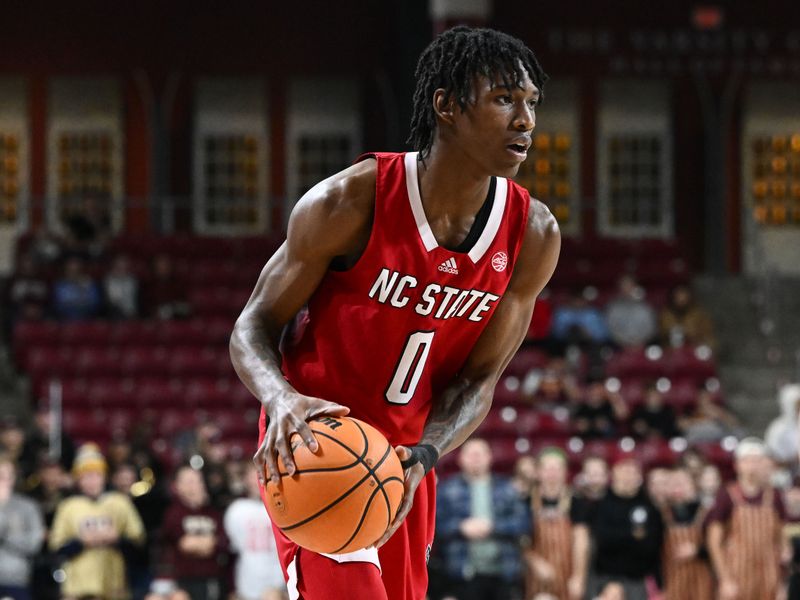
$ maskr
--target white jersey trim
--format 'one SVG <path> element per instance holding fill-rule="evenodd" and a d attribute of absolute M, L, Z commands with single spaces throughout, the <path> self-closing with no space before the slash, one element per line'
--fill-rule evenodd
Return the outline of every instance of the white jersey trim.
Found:
<path fill-rule="evenodd" d="M 417 160 L 418 152 L 407 152 L 404 157 L 406 183 L 409 200 L 418 231 L 423 244 L 428 252 L 439 246 L 433 234 L 424 211 L 419 190 Z M 497 177 L 495 192 L 492 209 L 480 237 L 468 254 L 473 263 L 477 263 L 484 255 L 493 242 L 502 221 L 507 199 L 508 183 L 505 178 Z"/>
<path fill-rule="evenodd" d="M 374 564 L 378 568 L 379 572 L 382 572 L 377 548 L 371 547 L 344 554 L 330 554 L 320 553 L 321 555 L 334 560 L 339 563 L 360 562 L 366 562 Z"/>
<path fill-rule="evenodd" d="M 439 246 L 428 223 L 421 200 L 419 189 L 417 162 L 417 152 L 407 152 L 404 157 L 405 172 L 407 189 L 412 212 L 415 220 L 420 237 L 427 251 L 429 252 Z"/>
<path fill-rule="evenodd" d="M 480 237 L 468 254 L 473 263 L 477 263 L 482 258 L 493 242 L 501 224 L 506 204 L 508 183 L 505 178 L 497 177 L 495 193 L 493 204 L 489 217 Z"/>
<path fill-rule="evenodd" d="M 289 600 L 299 600 L 300 596 L 299 596 L 297 572 L 296 564 L 297 558 L 297 552 L 287 567 L 287 576 L 288 574 L 287 587 Z"/>

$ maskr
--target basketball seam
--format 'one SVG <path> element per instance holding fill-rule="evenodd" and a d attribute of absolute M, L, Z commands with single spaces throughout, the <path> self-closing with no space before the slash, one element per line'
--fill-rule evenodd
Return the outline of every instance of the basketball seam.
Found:
<path fill-rule="evenodd" d="M 360 456 L 353 453 L 350 448 L 342 445 L 347 450 L 357 458 L 354 462 L 344 466 L 302 470 L 296 470 L 294 474 L 298 475 L 304 473 L 329 472 L 333 472 L 352 468 L 362 461 L 368 450 L 368 439 L 363 429 L 354 422 L 352 423 L 358 427 L 364 441 L 364 451 Z M 310 429 L 314 433 L 319 434 L 333 441 L 338 442 L 338 440 L 325 432 L 314 429 Z M 278 473 L 281 477 L 288 476 L 288 472 L 280 472 Z M 351 421 L 353 419 L 347 419 Z"/>
<path fill-rule="evenodd" d="M 391 523 L 392 519 L 391 510 L 391 505 L 388 498 L 388 494 L 384 491 L 383 483 L 374 473 L 374 471 L 370 470 L 372 475 L 378 486 L 378 488 L 381 492 L 387 505 L 387 531 Z M 368 443 L 368 439 L 362 427 L 355 421 L 352 422 L 359 430 L 364 438 L 366 444 Z M 353 536 L 355 536 L 362 525 L 360 523 Z M 387 441 L 390 449 L 392 444 Z M 370 499 L 370 504 L 374 495 Z M 367 514 L 365 510 L 364 515 Z M 363 523 L 363 516 L 362 521 Z"/>
<path fill-rule="evenodd" d="M 354 531 L 348 540 L 341 546 L 337 549 L 332 552 L 332 554 L 338 553 L 349 544 L 356 537 L 362 526 L 365 519 L 370 506 L 374 498 L 379 491 L 383 489 L 379 487 L 374 490 L 366 503 L 361 515 L 360 519 Z"/>
<path fill-rule="evenodd" d="M 370 477 L 378 480 L 373 471 L 367 464 L 361 461 L 368 473 L 349 489 L 340 496 L 314 514 L 298 522 L 291 525 L 280 527 L 282 530 L 287 531 L 303 525 L 313 520 L 325 512 L 348 496 Z M 387 449 L 383 456 L 374 468 L 377 469 L 386 459 L 389 455 L 391 449 L 391 445 L 387 443 Z M 326 434 L 321 435 L 327 437 L 352 453 L 352 450 L 334 438 Z"/>

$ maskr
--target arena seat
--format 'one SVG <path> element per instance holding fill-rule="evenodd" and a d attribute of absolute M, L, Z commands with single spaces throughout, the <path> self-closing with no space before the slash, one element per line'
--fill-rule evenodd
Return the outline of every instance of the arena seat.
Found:
<path fill-rule="evenodd" d="M 168 359 L 171 355 L 167 348 L 160 346 L 128 346 L 121 353 L 120 364 L 120 371 L 124 376 L 138 377 L 150 375 L 167 375 L 169 371 Z"/>
<path fill-rule="evenodd" d="M 117 345 L 136 345 L 141 346 L 158 344 L 163 323 L 149 320 L 132 320 L 130 321 L 119 321 L 112 324 L 108 339 L 109 343 Z"/>
<path fill-rule="evenodd" d="M 663 352 L 659 349 L 649 348 L 647 349 L 624 349 L 615 353 L 606 364 L 606 375 L 620 378 L 620 379 L 633 377 L 642 378 L 655 378 L 664 375 L 668 372 L 667 365 L 663 358 Z"/>
<path fill-rule="evenodd" d="M 521 378 L 534 369 L 542 369 L 547 365 L 550 359 L 548 355 L 544 352 L 536 349 L 526 349 L 520 350 L 513 356 L 504 373 L 506 375 L 512 375 Z"/>
<path fill-rule="evenodd" d="M 117 375 L 121 373 L 121 367 L 120 362 L 121 354 L 119 350 L 115 348 L 106 348 L 99 346 L 82 346 L 74 349 L 71 353 L 72 356 L 71 367 L 74 373 L 88 377 L 99 376 Z"/>
<path fill-rule="evenodd" d="M 15 358 L 19 364 L 22 364 L 25 353 L 29 348 L 53 345 L 57 343 L 59 326 L 57 323 L 46 321 L 19 322 L 14 328 L 13 335 L 13 345 Z"/>
<path fill-rule="evenodd" d="M 491 410 L 476 431 L 476 435 L 489 439 L 508 438 L 516 439 L 518 433 L 517 422 L 504 418 L 505 414 L 502 410 Z"/>
<path fill-rule="evenodd" d="M 81 321 L 62 323 L 58 331 L 59 339 L 59 343 L 63 345 L 91 345 L 99 343 L 104 343 L 108 340 L 112 325 L 109 321 L 92 320 L 90 321 Z"/>
<path fill-rule="evenodd" d="M 705 358 L 700 348 L 687 347 L 674 348 L 665 355 L 665 364 L 668 373 L 674 376 L 679 376 L 684 379 L 690 377 L 698 381 L 702 381 L 716 375 L 717 371 L 716 363 L 709 353 Z"/>

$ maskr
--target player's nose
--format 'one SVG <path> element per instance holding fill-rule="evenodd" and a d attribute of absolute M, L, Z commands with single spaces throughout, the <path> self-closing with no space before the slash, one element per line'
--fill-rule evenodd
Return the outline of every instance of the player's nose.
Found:
<path fill-rule="evenodd" d="M 515 112 L 513 123 L 513 128 L 518 131 L 532 131 L 535 127 L 535 111 L 526 103 L 522 103 L 521 107 Z"/>

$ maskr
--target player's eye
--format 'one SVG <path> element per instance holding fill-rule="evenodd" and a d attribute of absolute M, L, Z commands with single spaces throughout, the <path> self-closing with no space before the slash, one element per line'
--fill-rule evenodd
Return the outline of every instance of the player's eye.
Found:
<path fill-rule="evenodd" d="M 511 104 L 513 101 L 512 97 L 510 94 L 506 94 L 498 97 L 498 101 L 502 104 Z"/>
<path fill-rule="evenodd" d="M 538 102 L 536 99 L 532 99 L 528 101 L 528 107 L 533 110 L 534 109 L 536 108 Z"/>

